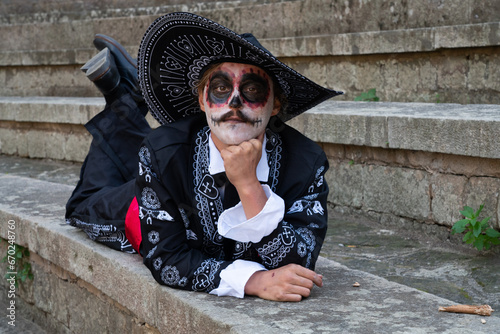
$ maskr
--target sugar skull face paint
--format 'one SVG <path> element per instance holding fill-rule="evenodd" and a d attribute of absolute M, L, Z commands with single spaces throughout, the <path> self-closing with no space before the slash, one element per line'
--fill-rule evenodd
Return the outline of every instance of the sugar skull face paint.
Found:
<path fill-rule="evenodd" d="M 257 137 L 264 132 L 271 116 L 277 114 L 279 110 L 279 103 L 275 102 L 271 78 L 261 69 L 257 66 L 237 63 L 223 63 L 212 70 L 207 83 L 199 97 L 200 107 L 206 113 L 207 121 L 214 136 L 225 145 L 237 145 L 244 141 Z"/>

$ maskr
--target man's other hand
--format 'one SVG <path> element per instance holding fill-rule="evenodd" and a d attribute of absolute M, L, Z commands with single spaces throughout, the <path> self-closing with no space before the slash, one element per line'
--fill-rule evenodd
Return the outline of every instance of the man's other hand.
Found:
<path fill-rule="evenodd" d="M 254 295 L 264 299 L 278 301 L 290 301 L 297 302 L 302 300 L 302 298 L 309 296 L 314 285 L 322 288 L 323 282 L 323 276 L 318 274 L 311 270 L 296 264 L 288 264 L 289 265 L 268 271 L 259 271 L 254 273 L 247 282 L 245 289 L 245 293 L 249 295 Z"/>

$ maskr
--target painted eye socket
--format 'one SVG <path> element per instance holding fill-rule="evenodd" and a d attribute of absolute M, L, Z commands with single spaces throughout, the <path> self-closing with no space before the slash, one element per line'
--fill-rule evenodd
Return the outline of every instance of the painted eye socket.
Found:
<path fill-rule="evenodd" d="M 243 86 L 241 91 L 246 100 L 250 102 L 263 102 L 266 100 L 267 96 L 267 87 L 266 87 L 259 83 L 251 82 L 253 83 L 248 83 Z"/>
<path fill-rule="evenodd" d="M 225 97 L 229 94 L 231 93 L 232 89 L 228 84 L 219 80 L 213 80 L 215 81 L 210 84 L 210 90 L 213 95 L 217 98 L 221 98 Z"/>
<path fill-rule="evenodd" d="M 214 87 L 214 92 L 219 93 L 226 93 L 230 91 L 230 89 L 228 87 L 224 86 L 216 86 L 218 87 Z"/>
<path fill-rule="evenodd" d="M 257 87 L 253 85 L 247 85 L 249 86 L 245 87 L 244 91 L 248 93 L 254 93 L 258 92 L 258 91 L 260 87 Z"/>

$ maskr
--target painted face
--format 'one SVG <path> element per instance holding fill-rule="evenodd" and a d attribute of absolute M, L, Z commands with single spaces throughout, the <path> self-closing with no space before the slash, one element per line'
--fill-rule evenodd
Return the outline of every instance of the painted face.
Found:
<path fill-rule="evenodd" d="M 264 71 L 257 66 L 237 63 L 223 63 L 213 70 L 203 91 L 199 96 L 201 109 L 206 113 L 207 121 L 211 129 L 213 136 L 225 145 L 237 145 L 245 141 L 257 137 L 264 132 L 271 116 L 277 114 L 280 106 L 275 106 L 274 96 L 271 79 Z"/>

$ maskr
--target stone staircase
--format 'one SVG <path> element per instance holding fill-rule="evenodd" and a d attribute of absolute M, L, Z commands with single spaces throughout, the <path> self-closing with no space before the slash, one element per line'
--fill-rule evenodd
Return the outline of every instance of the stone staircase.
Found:
<path fill-rule="evenodd" d="M 173 11 L 191 11 L 219 22 L 238 32 L 252 32 L 278 57 L 318 83 L 346 92 L 345 100 L 352 100 L 362 92 L 375 88 L 381 100 L 407 102 L 499 103 L 500 80 L 494 68 L 498 67 L 500 61 L 497 50 L 500 44 L 500 11 L 496 2 L 480 2 L 468 1 L 444 3 L 433 1 L 357 1 L 345 2 L 318 0 L 197 2 L 189 0 L 172 1 L 167 4 L 161 1 L 91 1 L 21 0 L 0 3 L 0 83 L 0 96 L 42 96 L 97 97 L 98 92 L 78 69 L 97 52 L 91 44 L 95 33 L 109 34 L 123 44 L 134 56 L 145 31 L 158 15 Z"/>
<path fill-rule="evenodd" d="M 99 92 L 84 75 L 79 68 L 97 52 L 91 43 L 95 33 L 110 34 L 124 45 L 132 55 L 136 54 L 143 34 L 151 22 L 161 14 L 173 11 L 191 11 L 215 20 L 239 32 L 251 31 L 278 57 L 318 83 L 346 92 L 335 101 L 352 100 L 361 93 L 375 87 L 381 101 L 500 104 L 500 82 L 496 68 L 500 68 L 500 11 L 494 9 L 495 4 L 469 1 L 443 5 L 436 1 L 408 2 L 298 0 L 274 1 L 265 0 L 202 2 L 183 0 L 166 2 L 157 0 L 135 1 L 98 1 L 21 0 L 0 2 L 0 100 L 0 153 L 32 157 L 44 157 L 74 161 L 82 161 L 90 140 L 82 125 L 102 106 Z M 67 122 L 69 109 L 78 111 L 78 121 Z M 41 134 L 43 141 L 37 142 Z"/>
<path fill-rule="evenodd" d="M 331 163 L 329 181 L 332 186 L 330 202 L 332 215 L 361 215 L 377 221 L 410 228 L 427 225 L 450 227 L 462 206 L 485 204 L 493 226 L 500 229 L 499 215 L 500 158 L 498 136 L 500 124 L 500 4 L 494 1 L 380 1 L 270 0 L 199 2 L 188 0 L 103 1 L 19 0 L 0 3 L 0 154 L 32 158 L 36 164 L 39 158 L 79 163 L 84 159 L 91 140 L 83 125 L 104 106 L 104 101 L 79 68 L 97 52 L 91 43 L 95 33 L 110 34 L 135 55 L 144 32 L 155 18 L 170 11 L 190 11 L 212 19 L 240 32 L 251 31 L 279 58 L 318 83 L 346 92 L 345 96 L 329 101 L 290 123 L 323 146 Z M 495 316 L 481 328 L 477 318 L 466 316 L 446 316 L 435 312 L 437 304 L 451 302 L 324 259 L 318 265 L 331 281 L 321 290 L 316 289 L 313 297 L 297 305 L 269 303 L 253 299 L 220 299 L 158 287 L 138 259 L 98 246 L 62 222 L 63 206 L 73 186 L 51 179 L 32 180 L 8 168 L 0 177 L 1 194 L 9 193 L 0 204 L 0 219 L 19 222 L 19 243 L 30 248 L 37 281 L 22 293 L 25 310 L 35 308 L 33 318 L 53 332 L 95 332 L 85 317 L 100 318 L 96 324 L 113 332 L 200 332 L 205 324 L 215 333 L 354 332 L 492 333 L 500 324 Z M 380 99 L 391 103 L 346 103 L 374 87 Z M 63 307 L 68 295 L 92 311 L 83 313 Z M 358 280 L 365 289 L 353 290 L 352 280 Z M 1 224 L 0 237 L 6 238 L 5 224 Z M 433 102 L 466 103 L 470 105 L 437 104 Z M 51 286 L 53 296 L 44 287 Z"/>

